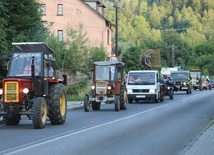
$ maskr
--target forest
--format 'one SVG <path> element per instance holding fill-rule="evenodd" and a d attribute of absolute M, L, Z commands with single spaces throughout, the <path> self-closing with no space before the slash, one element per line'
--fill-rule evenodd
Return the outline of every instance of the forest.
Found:
<path fill-rule="evenodd" d="M 127 70 L 136 69 L 140 69 L 140 62 L 139 58 L 143 50 L 150 49 L 159 49 L 161 54 L 161 63 L 162 67 L 173 67 L 172 58 L 172 47 L 174 44 L 174 66 L 179 66 L 183 69 L 199 68 L 202 69 L 203 73 L 210 76 L 214 75 L 214 4 L 214 0 L 116 0 L 102 0 L 102 3 L 106 6 L 105 13 L 105 17 L 113 23 L 115 23 L 116 15 L 115 7 L 118 7 L 118 51 L 120 59 L 126 63 Z"/>

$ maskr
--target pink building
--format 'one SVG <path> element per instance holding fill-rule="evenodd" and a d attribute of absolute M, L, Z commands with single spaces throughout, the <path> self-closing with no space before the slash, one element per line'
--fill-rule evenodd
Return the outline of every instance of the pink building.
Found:
<path fill-rule="evenodd" d="M 42 4 L 41 7 L 43 16 L 42 19 L 49 30 L 53 32 L 58 36 L 60 40 L 62 40 L 66 38 L 66 33 L 68 25 L 74 28 L 78 28 L 79 24 L 83 24 L 83 27 L 87 34 L 87 36 L 91 41 L 94 45 L 100 45 L 101 42 L 105 48 L 109 56 L 110 54 L 111 56 L 112 45 L 111 41 L 112 35 L 112 23 L 108 21 L 108 20 L 104 18 L 104 10 L 105 6 L 99 2 L 101 1 L 99 0 L 40 0 L 38 1 Z"/>

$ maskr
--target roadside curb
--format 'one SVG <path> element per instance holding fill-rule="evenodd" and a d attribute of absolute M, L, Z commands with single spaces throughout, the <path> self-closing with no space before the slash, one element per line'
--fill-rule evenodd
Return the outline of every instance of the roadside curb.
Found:
<path fill-rule="evenodd" d="M 83 101 L 67 101 L 67 110 L 72 110 L 79 109 L 83 108 Z"/>

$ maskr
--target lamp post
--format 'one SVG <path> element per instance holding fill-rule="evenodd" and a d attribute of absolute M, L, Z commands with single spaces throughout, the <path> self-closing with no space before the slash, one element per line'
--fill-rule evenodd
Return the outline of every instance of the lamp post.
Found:
<path fill-rule="evenodd" d="M 116 11 L 116 16 L 115 21 L 116 25 L 114 26 L 116 26 L 115 37 L 115 55 L 118 56 L 118 9 L 119 7 L 117 5 L 117 0 L 116 3 L 113 7 L 117 8 L 114 10 L 116 10 L 115 13 Z"/>

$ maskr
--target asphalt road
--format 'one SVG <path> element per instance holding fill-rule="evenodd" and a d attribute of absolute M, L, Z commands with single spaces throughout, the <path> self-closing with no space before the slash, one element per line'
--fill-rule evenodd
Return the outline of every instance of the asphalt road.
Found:
<path fill-rule="evenodd" d="M 58 126 L 52 125 L 48 122 L 45 128 L 40 130 L 33 128 L 31 121 L 23 118 L 18 126 L 10 126 L 0 125 L 0 154 L 12 154 L 51 155 L 107 155 L 111 154 L 118 155 L 132 155 L 169 155 L 184 154 L 185 150 L 191 145 L 204 130 L 214 117 L 214 104 L 213 100 L 214 90 L 196 91 L 198 90 L 192 92 L 192 94 L 188 95 L 183 92 L 175 92 L 174 99 L 170 100 L 166 96 L 164 102 L 156 103 L 141 102 L 130 104 L 128 104 L 127 109 L 115 113 L 113 104 L 106 104 L 102 105 L 101 110 L 97 111 L 84 112 L 83 108 L 81 109 L 68 111 L 66 123 L 63 125 Z"/>

